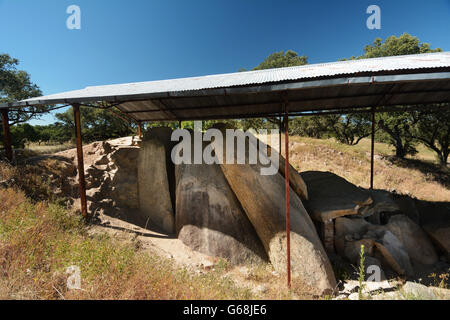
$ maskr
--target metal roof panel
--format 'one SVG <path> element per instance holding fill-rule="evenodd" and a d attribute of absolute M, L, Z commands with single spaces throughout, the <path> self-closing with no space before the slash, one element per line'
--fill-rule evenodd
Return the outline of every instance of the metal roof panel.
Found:
<path fill-rule="evenodd" d="M 23 100 L 30 103 L 34 101 L 43 100 L 71 99 L 87 97 L 125 96 L 158 93 L 192 91 L 207 89 L 222 88 L 297 80 L 363 73 L 371 73 L 400 70 L 419 70 L 433 68 L 450 68 L 450 52 L 435 53 L 354 60 L 343 61 L 282 68 L 212 75 L 164 80 L 97 86 L 90 86 L 83 89 Z"/>

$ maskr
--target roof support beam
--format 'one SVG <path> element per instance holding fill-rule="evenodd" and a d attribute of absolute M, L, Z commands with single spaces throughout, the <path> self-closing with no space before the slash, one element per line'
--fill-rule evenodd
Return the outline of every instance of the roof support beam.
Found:
<path fill-rule="evenodd" d="M 13 161 L 13 152 L 11 143 L 11 139 L 9 125 L 8 109 L 1 109 L 2 121 L 4 139 L 4 143 L 5 153 L 7 159 L 11 164 Z"/>
<path fill-rule="evenodd" d="M 139 139 L 142 139 L 142 123 L 140 120 L 138 123 L 138 135 Z"/>
<path fill-rule="evenodd" d="M 322 97 L 303 99 L 290 100 L 290 109 L 296 112 L 305 112 L 319 110 L 353 109 L 365 107 L 369 108 L 374 105 L 379 106 L 388 106 L 394 104 L 398 104 L 391 101 L 396 95 L 400 95 L 405 98 L 412 97 L 407 100 L 413 101 L 413 95 L 420 94 L 428 97 L 426 103 L 430 103 L 445 102 L 436 97 L 448 92 L 448 90 L 425 90 L 410 92 L 394 92 L 395 84 L 389 86 L 388 91 L 373 94 L 338 96 L 326 98 Z M 216 106 L 210 105 L 201 105 L 197 106 L 168 109 L 161 108 L 160 110 L 146 110 L 124 111 L 127 115 L 135 115 L 144 114 L 148 117 L 152 117 L 152 114 L 163 112 L 165 114 L 149 120 L 154 120 L 158 121 L 179 119 L 188 120 L 196 120 L 185 117 L 186 116 L 176 117 L 173 112 L 185 113 L 189 111 L 196 114 L 211 110 L 218 115 L 204 116 L 198 116 L 198 118 L 206 119 L 226 117 L 231 113 L 238 114 L 235 118 L 246 118 L 248 115 L 257 114 L 261 117 L 267 116 L 267 112 L 274 114 L 271 110 L 277 110 L 279 106 L 279 101 L 245 104 L 223 105 Z M 261 113 L 261 108 L 267 109 L 266 114 Z M 363 103 L 357 103 L 358 99 L 367 101 Z M 373 103 L 366 103 L 371 99 L 376 101 Z M 240 113 L 244 110 L 248 110 L 248 114 Z M 163 116 L 160 120 L 156 118 Z M 214 107 L 221 109 L 214 110 Z M 450 98 L 447 98 L 448 102 L 450 102 Z M 337 106 L 332 107 L 333 103 Z M 158 105 L 162 105 L 162 101 Z"/>
<path fill-rule="evenodd" d="M 159 99 L 155 100 L 152 100 L 152 101 L 160 110 L 162 112 L 168 116 L 172 120 L 177 120 L 177 118 L 175 114 L 167 108 L 163 102 Z"/>
<path fill-rule="evenodd" d="M 84 170 L 84 164 L 82 144 L 81 124 L 80 109 L 80 104 L 73 104 L 73 108 L 75 125 L 76 144 L 77 150 L 78 170 L 78 174 L 80 194 L 81 210 L 82 215 L 86 220 L 87 216 L 87 209 L 86 190 L 86 186 Z"/>
<path fill-rule="evenodd" d="M 331 111 L 322 111 L 318 109 L 307 109 L 302 111 L 290 112 L 289 117 L 308 116 L 315 116 L 335 114 L 371 113 L 370 107 L 349 107 L 347 108 L 340 108 L 326 109 Z M 253 113 L 241 115 L 210 116 L 198 117 L 178 117 L 178 120 L 186 121 L 199 120 L 212 120 L 235 119 L 263 118 L 279 116 L 279 111 L 275 113 L 263 113 L 257 114 Z M 433 104 L 440 103 L 446 103 L 441 101 L 437 101 L 432 103 L 431 102 L 424 106 L 413 106 L 409 107 L 401 106 L 397 106 L 379 107 L 376 112 L 399 112 L 422 111 L 426 110 L 429 111 L 437 111 L 444 107 L 437 106 L 433 106 Z M 159 119 L 146 119 L 140 121 L 172 121 L 168 118 L 161 118 Z"/>
<path fill-rule="evenodd" d="M 370 183 L 370 189 L 373 190 L 374 168 L 374 157 L 375 137 L 375 113 L 376 111 L 374 106 L 371 111 L 372 111 L 371 128 L 371 164 Z"/>

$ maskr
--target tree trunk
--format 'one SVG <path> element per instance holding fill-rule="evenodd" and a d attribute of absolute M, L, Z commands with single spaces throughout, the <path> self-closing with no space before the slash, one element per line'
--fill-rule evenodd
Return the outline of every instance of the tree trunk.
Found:
<path fill-rule="evenodd" d="M 450 150 L 445 150 L 439 153 L 438 152 L 438 156 L 440 163 L 440 165 L 445 167 L 446 165 L 447 167 L 448 158 L 450 151 Z"/>
<path fill-rule="evenodd" d="M 401 143 L 396 142 L 395 144 L 396 152 L 396 157 L 402 159 L 406 156 L 406 152 L 405 149 Z"/>

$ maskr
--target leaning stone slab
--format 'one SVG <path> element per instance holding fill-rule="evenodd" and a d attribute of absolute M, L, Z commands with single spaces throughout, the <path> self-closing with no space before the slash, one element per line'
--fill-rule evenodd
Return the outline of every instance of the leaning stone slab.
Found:
<path fill-rule="evenodd" d="M 438 256 L 433 246 L 428 237 L 421 228 L 405 215 L 395 215 L 390 218 L 386 228 L 396 236 L 402 244 L 409 256 L 411 260 L 427 265 L 432 265 L 438 261 Z"/>
<path fill-rule="evenodd" d="M 297 194 L 302 200 L 308 200 L 309 196 L 308 195 L 308 190 L 305 182 L 302 177 L 296 169 L 289 163 L 289 182 L 290 186 Z M 265 146 L 271 156 L 272 151 L 276 153 L 279 160 L 279 173 L 285 178 L 285 157 L 274 148 L 270 146 L 259 140 Z"/>
<path fill-rule="evenodd" d="M 400 275 L 413 276 L 413 269 L 408 255 L 405 249 L 402 245 L 398 238 L 395 237 L 391 232 L 386 230 L 383 234 L 375 243 L 376 247 L 379 251 L 388 265 L 396 272 Z"/>
<path fill-rule="evenodd" d="M 177 186 L 176 191 L 176 226 L 178 237 L 185 244 L 194 250 L 210 255 L 228 259 L 234 265 L 246 263 L 261 262 L 268 259 L 263 246 L 254 228 L 248 219 L 239 202 L 227 182 L 219 165 L 215 164 L 180 164 L 175 166 Z"/>
<path fill-rule="evenodd" d="M 307 208 L 314 219 L 320 221 L 325 221 L 342 216 L 353 215 L 358 215 L 361 208 L 371 205 L 373 201 L 371 197 L 363 191 L 343 178 L 336 175 L 330 172 L 309 171 L 300 173 L 308 188 L 309 199 L 307 202 Z"/>
<path fill-rule="evenodd" d="M 302 177 L 298 172 L 293 166 L 289 164 L 289 182 L 291 187 L 297 194 L 300 198 L 304 200 L 308 200 L 309 197 L 308 194 L 307 186 Z M 281 155 L 279 155 L 279 172 L 284 178 L 285 176 L 285 158 Z M 276 152 L 276 150 L 273 151 Z"/>
<path fill-rule="evenodd" d="M 424 226 L 424 230 L 426 231 L 428 235 L 431 239 L 436 245 L 446 256 L 449 262 L 450 260 L 450 225 L 441 225 L 429 224 Z"/>
<path fill-rule="evenodd" d="M 296 169 L 289 163 L 289 182 L 290 186 L 297 194 L 302 200 L 308 200 L 308 192 L 306 184 L 302 177 Z M 257 140 L 257 145 L 258 151 L 260 146 L 264 146 L 263 147 L 269 156 L 271 156 L 273 152 L 277 155 L 273 158 L 277 158 L 279 161 L 278 168 L 281 175 L 285 178 L 285 158 L 274 148 L 267 144 L 263 141 L 255 137 L 256 142 Z"/>
<path fill-rule="evenodd" d="M 285 190 L 284 179 L 280 174 L 270 175 L 260 175 L 261 165 L 239 164 L 222 164 L 221 168 L 227 180 L 250 220 L 263 244 L 273 266 L 279 272 L 286 272 L 286 245 Z M 312 287 L 314 292 L 321 294 L 334 289 L 336 282 L 331 265 L 310 218 L 297 194 L 291 190 L 290 202 L 291 244 L 291 264 L 293 277 L 302 283 Z M 224 159 L 224 151 L 215 146 L 215 150 L 218 157 Z"/>

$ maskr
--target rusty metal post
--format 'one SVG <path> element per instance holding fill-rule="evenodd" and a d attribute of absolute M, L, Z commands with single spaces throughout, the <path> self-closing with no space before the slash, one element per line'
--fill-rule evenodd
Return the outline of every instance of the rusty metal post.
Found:
<path fill-rule="evenodd" d="M 1 110 L 2 118 L 2 122 L 4 138 L 4 143 L 5 153 L 6 157 L 10 163 L 13 161 L 13 152 L 11 144 L 11 139 L 9 125 L 8 109 L 3 109 Z"/>
<path fill-rule="evenodd" d="M 138 136 L 140 140 L 142 137 L 142 124 L 139 120 L 138 125 Z"/>
<path fill-rule="evenodd" d="M 73 104 L 73 108 L 75 125 L 76 142 L 77 150 L 78 170 L 79 182 L 80 194 L 81 208 L 81 212 L 84 218 L 87 218 L 87 210 L 86 189 L 86 185 L 84 171 L 84 165 L 82 143 L 81 127 L 80 112 L 80 104 Z"/>
<path fill-rule="evenodd" d="M 286 225 L 286 233 L 287 267 L 287 284 L 288 288 L 291 288 L 291 270 L 290 247 L 290 206 L 289 193 L 290 189 L 289 182 L 289 149 L 288 116 L 288 100 L 286 94 L 285 99 L 284 121 L 285 123 L 285 191 Z"/>
<path fill-rule="evenodd" d="M 280 115 L 279 120 L 279 124 L 278 122 L 279 130 L 279 153 L 281 156 L 282 147 L 281 143 L 282 127 L 282 118 Z"/>
<path fill-rule="evenodd" d="M 371 141 L 371 164 L 370 183 L 370 189 L 373 190 L 374 169 L 374 157 L 375 137 L 375 107 L 372 107 L 372 122 Z"/>

